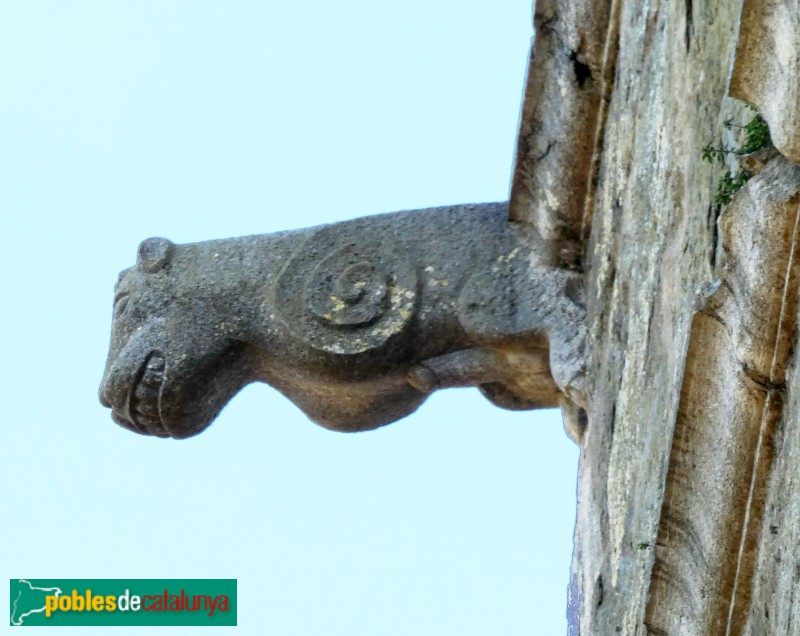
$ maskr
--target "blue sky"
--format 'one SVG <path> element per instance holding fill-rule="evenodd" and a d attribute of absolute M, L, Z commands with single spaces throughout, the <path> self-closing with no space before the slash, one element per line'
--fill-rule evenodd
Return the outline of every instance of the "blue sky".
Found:
<path fill-rule="evenodd" d="M 234 399 L 210 429 L 194 439 L 178 442 L 139 437 L 115 425 L 96 399 L 109 337 L 113 285 L 120 270 L 133 264 L 137 243 L 150 235 L 185 242 L 289 229 L 393 210 L 506 199 L 531 26 L 530 0 L 437 2 L 107 2 L 11 0 L 0 5 L 0 213 L 4 348 L 0 408 L 0 501 L 3 507 L 0 607 L 6 607 L 8 578 L 238 578 L 239 626 L 228 633 L 288 636 L 563 634 L 574 514 L 578 448 L 566 438 L 556 411 L 511 413 L 493 407 L 473 388 L 437 393 L 409 418 L 378 431 L 355 435 L 334 434 L 310 423 L 297 408 L 266 385 L 250 386 Z"/>

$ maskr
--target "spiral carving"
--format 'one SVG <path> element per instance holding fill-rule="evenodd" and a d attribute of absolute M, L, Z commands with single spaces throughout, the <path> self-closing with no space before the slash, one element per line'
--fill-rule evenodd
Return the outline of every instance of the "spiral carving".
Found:
<path fill-rule="evenodd" d="M 335 267 L 341 265 L 337 261 L 340 254 L 334 254 L 319 264 L 307 282 L 305 290 L 305 298 L 307 307 L 322 323 L 329 324 L 334 327 L 349 328 L 369 325 L 379 318 L 386 310 L 389 293 L 389 276 L 371 263 L 364 261 L 345 266 L 339 275 L 331 274 Z"/>
<path fill-rule="evenodd" d="M 276 286 L 276 307 L 284 325 L 297 337 L 317 350 L 337 354 L 356 354 L 376 349 L 401 336 L 412 319 L 417 303 L 417 278 L 415 266 L 409 260 L 408 254 L 400 253 L 393 245 L 374 241 L 341 243 L 335 233 L 323 228 L 314 233 L 285 267 Z"/>

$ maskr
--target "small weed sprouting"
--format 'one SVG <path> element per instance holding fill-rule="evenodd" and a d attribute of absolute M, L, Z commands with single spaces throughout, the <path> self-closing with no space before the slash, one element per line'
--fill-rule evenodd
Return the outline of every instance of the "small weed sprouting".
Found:
<path fill-rule="evenodd" d="M 702 159 L 710 163 L 725 163 L 727 155 L 744 156 L 771 147 L 772 142 L 768 125 L 762 116 L 753 107 L 747 106 L 757 114 L 745 125 L 737 125 L 730 119 L 726 120 L 723 124 L 726 129 L 741 129 L 744 133 L 744 140 L 741 146 L 737 148 L 728 148 L 721 146 L 714 146 L 710 143 L 705 145 L 702 150 Z M 746 168 L 740 168 L 735 174 L 727 169 L 720 180 L 714 200 L 715 204 L 723 206 L 728 205 L 734 196 L 754 174 Z"/>
<path fill-rule="evenodd" d="M 747 154 L 771 147 L 773 145 L 768 124 L 760 114 L 756 112 L 755 117 L 744 126 L 745 136 L 745 142 L 739 152 L 741 154 Z"/>
<path fill-rule="evenodd" d="M 718 162 L 723 163 L 726 155 L 729 151 L 723 148 L 713 147 L 710 143 L 705 145 L 702 150 L 702 159 L 712 164 Z"/>
<path fill-rule="evenodd" d="M 729 204 L 734 196 L 754 174 L 746 168 L 740 168 L 736 174 L 732 174 L 729 170 L 725 172 L 718 185 L 718 190 L 714 199 L 714 204 L 725 206 Z"/>

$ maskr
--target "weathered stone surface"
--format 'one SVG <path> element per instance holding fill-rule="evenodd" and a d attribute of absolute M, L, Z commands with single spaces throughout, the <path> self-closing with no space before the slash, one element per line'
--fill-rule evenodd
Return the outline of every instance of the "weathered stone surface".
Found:
<path fill-rule="evenodd" d="M 796 335 L 796 295 L 797 167 L 783 159 L 764 155 L 744 163 L 760 173 L 740 193 L 717 229 L 720 206 L 713 202 L 722 171 L 700 162 L 702 146 L 724 137 L 722 121 L 747 122 L 753 115 L 726 98 L 742 3 L 621 2 L 616 74 L 599 155 L 600 168 L 587 261 L 588 342 L 590 351 L 587 430 L 580 465 L 578 519 L 569 612 L 571 635 L 784 634 L 796 632 L 796 538 L 800 529 L 780 513 L 794 510 L 797 418 L 791 366 Z M 798 125 L 797 70 L 766 68 L 786 55 L 764 44 L 761 62 L 743 36 L 739 38 L 734 85 L 749 63 L 765 64 L 756 83 L 763 92 L 763 101 L 735 93 L 760 107 L 770 124 L 789 130 Z M 771 2 L 761 17 L 762 3 L 748 2 L 742 20 L 743 31 L 789 3 Z M 789 143 L 779 142 L 778 150 L 790 156 Z M 707 307 L 693 319 L 699 300 Z M 548 81 L 560 86 L 557 72 Z M 733 156 L 729 169 L 739 169 Z"/>
<path fill-rule="evenodd" d="M 164 239 L 148 239 L 140 245 L 137 266 L 123 272 L 117 285 L 111 347 L 99 397 L 119 424 L 140 433 L 181 438 L 200 433 L 234 394 L 249 382 L 264 381 L 282 392 L 318 424 L 339 431 L 364 431 L 389 423 L 412 413 L 433 390 L 456 386 L 478 386 L 493 403 L 509 409 L 556 407 L 566 398 L 583 401 L 584 347 L 582 277 L 572 272 L 539 264 L 520 230 L 509 222 L 506 203 L 458 206 L 374 216 L 305 230 L 177 246 Z"/>
<path fill-rule="evenodd" d="M 720 209 L 712 203 L 720 173 L 701 159 L 702 145 L 717 140 L 723 119 L 731 114 L 723 108 L 739 10 L 737 2 L 689 3 L 661 1 L 648 3 L 619 2 L 619 32 L 611 46 L 617 47 L 615 79 L 599 153 L 601 157 L 587 264 L 588 341 L 590 345 L 588 426 L 581 459 L 578 490 L 579 501 L 569 614 L 571 634 L 589 635 L 646 634 L 645 611 L 678 408 L 688 334 L 698 287 L 712 279 L 717 251 L 716 217 Z"/>
<path fill-rule="evenodd" d="M 598 158 L 610 90 L 613 81 L 619 2 L 579 0 L 538 0 L 534 8 L 535 39 L 532 44 L 522 108 L 510 198 L 510 219 L 528 225 L 530 238 L 547 263 L 582 271 L 584 251 L 591 223 Z"/>
<path fill-rule="evenodd" d="M 769 124 L 773 143 L 782 154 L 796 162 L 800 162 L 800 0 L 744 0 L 742 10 L 736 54 L 731 81 L 730 94 L 755 106 Z"/>
<path fill-rule="evenodd" d="M 787 369 L 797 331 L 798 289 L 800 285 L 800 260 L 796 253 L 800 215 L 800 167 L 779 156 L 746 185 L 720 220 L 725 262 L 709 296 L 693 322 L 657 542 L 646 624 L 656 634 L 743 634 L 756 572 L 757 547 L 765 530 L 763 520 L 765 497 L 773 466 L 776 430 L 783 412 Z M 755 630 L 754 634 L 793 632 Z"/>
<path fill-rule="evenodd" d="M 759 535 L 749 547 L 754 551 L 748 554 L 753 569 L 751 601 L 744 634 L 751 636 L 795 634 L 800 632 L 800 511 L 800 395 L 800 369 L 796 356 L 786 376 L 785 403 L 783 413 L 765 450 L 768 454 L 765 459 L 772 464 L 769 479 L 763 501 L 763 517 L 760 521 Z"/>

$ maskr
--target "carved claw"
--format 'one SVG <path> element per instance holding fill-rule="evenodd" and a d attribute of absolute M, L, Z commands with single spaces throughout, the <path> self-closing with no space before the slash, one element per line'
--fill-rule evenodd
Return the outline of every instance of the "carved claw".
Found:
<path fill-rule="evenodd" d="M 408 375 L 409 382 L 417 389 L 428 393 L 438 389 L 474 386 L 497 381 L 508 375 L 508 366 L 499 354 L 485 349 L 473 348 L 454 352 L 423 361 L 411 369 Z"/>
<path fill-rule="evenodd" d="M 434 371 L 421 364 L 414 367 L 409 371 L 407 378 L 410 384 L 419 391 L 425 393 L 431 393 L 442 388 L 439 379 Z"/>

